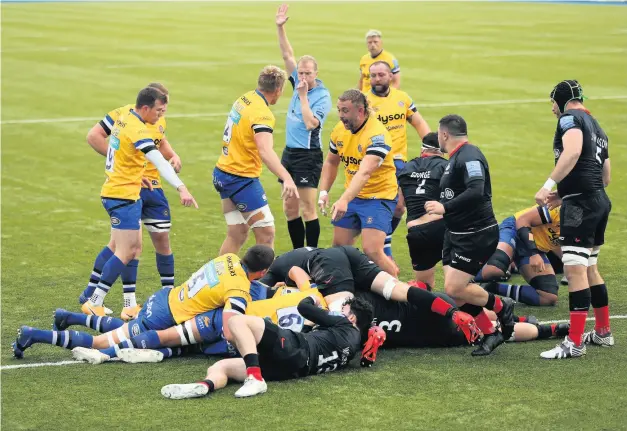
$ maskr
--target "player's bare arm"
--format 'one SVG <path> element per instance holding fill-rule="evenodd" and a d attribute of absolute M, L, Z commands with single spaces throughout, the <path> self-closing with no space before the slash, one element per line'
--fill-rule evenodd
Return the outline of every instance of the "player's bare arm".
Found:
<path fill-rule="evenodd" d="M 318 204 L 322 212 L 326 215 L 326 209 L 329 205 L 329 201 L 328 192 L 334 183 L 338 173 L 338 170 L 341 159 L 339 155 L 328 152 L 327 156 L 323 165 L 320 182 L 319 184 L 320 194 Z"/>
<path fill-rule="evenodd" d="M 256 144 L 262 161 L 272 173 L 283 181 L 282 199 L 294 197 L 299 198 L 298 190 L 291 176 L 283 166 L 281 163 L 279 158 L 273 148 L 273 137 L 271 133 L 267 132 L 260 132 L 255 134 L 254 138 L 255 144 Z"/>
<path fill-rule="evenodd" d="M 88 133 L 86 138 L 89 145 L 98 153 L 103 156 L 107 156 L 108 146 L 107 139 L 108 135 L 102 126 L 98 123 L 92 127 Z"/>
<path fill-rule="evenodd" d="M 516 218 L 516 226 L 519 236 L 522 236 L 521 240 L 525 240 L 527 243 L 527 248 L 533 252 L 529 262 L 534 271 L 538 272 L 543 272 L 545 269 L 544 261 L 538 252 L 530 229 L 531 227 L 540 226 L 544 224 L 540 216 L 540 213 L 536 207 L 534 207 Z"/>
<path fill-rule="evenodd" d="M 310 277 L 301 267 L 294 266 L 288 271 L 288 276 L 296 285 L 301 291 L 311 289 L 311 282 Z"/>
<path fill-rule="evenodd" d="M 279 40 L 279 44 L 287 73 L 291 75 L 296 68 L 297 64 L 295 59 L 293 50 L 286 35 L 285 24 L 289 19 L 287 15 L 288 8 L 288 4 L 283 4 L 278 9 L 275 20 L 277 27 Z"/>
<path fill-rule="evenodd" d="M 609 158 L 604 161 L 602 175 L 604 187 L 608 187 L 610 183 L 611 179 L 611 169 L 610 160 Z"/>
<path fill-rule="evenodd" d="M 179 173 L 182 167 L 182 163 L 180 158 L 174 150 L 165 136 L 161 141 L 159 146 L 159 150 L 164 157 L 170 164 L 174 169 L 176 173 Z"/>
<path fill-rule="evenodd" d="M 393 74 L 391 85 L 395 88 L 400 88 L 401 80 L 401 72 L 396 72 L 398 73 Z"/>
<path fill-rule="evenodd" d="M 340 220 L 347 211 L 348 203 L 356 197 L 366 184 L 372 175 L 380 166 L 382 161 L 381 157 L 371 154 L 365 156 L 359 166 L 359 169 L 353 178 L 348 187 L 333 206 L 332 211 L 332 216 L 333 220 Z"/>
<path fill-rule="evenodd" d="M 427 134 L 431 132 L 428 124 L 419 112 L 415 112 L 412 116 L 408 118 L 408 122 L 413 126 L 422 140 Z"/>
<path fill-rule="evenodd" d="M 546 205 L 546 200 L 550 192 L 554 185 L 564 179 L 572 170 L 575 166 L 581 154 L 583 143 L 583 134 L 581 130 L 577 129 L 571 129 L 566 132 L 562 138 L 563 146 L 563 151 L 554 169 L 543 187 L 536 193 L 535 200 L 538 205 Z"/>

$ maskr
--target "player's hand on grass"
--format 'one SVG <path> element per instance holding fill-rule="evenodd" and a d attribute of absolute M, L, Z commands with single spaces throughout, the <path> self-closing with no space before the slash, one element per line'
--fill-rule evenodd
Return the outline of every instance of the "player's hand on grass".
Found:
<path fill-rule="evenodd" d="M 299 200 L 299 196 L 298 192 L 297 187 L 291 177 L 289 177 L 289 178 L 283 181 L 283 186 L 282 191 L 281 198 L 285 200 L 293 197 Z"/>
<path fill-rule="evenodd" d="M 444 215 L 445 211 L 444 207 L 440 202 L 436 201 L 427 201 L 424 207 L 427 213 L 429 214 Z"/>
<path fill-rule="evenodd" d="M 303 80 L 301 80 L 296 87 L 296 89 L 300 97 L 302 98 L 306 96 L 309 89 L 308 86 L 307 82 Z"/>
<path fill-rule="evenodd" d="M 172 166 L 176 173 L 178 173 L 180 172 L 182 167 L 182 163 L 180 158 L 179 156 L 175 154 L 169 161 L 170 165 Z"/>
<path fill-rule="evenodd" d="M 151 180 L 145 177 L 142 177 L 142 187 L 147 188 L 151 191 L 153 191 L 153 186 Z"/>
<path fill-rule="evenodd" d="M 539 254 L 534 254 L 536 255 L 531 256 L 529 262 L 533 270 L 537 273 L 543 272 L 545 268 L 545 264 L 542 258 Z"/>
<path fill-rule="evenodd" d="M 182 206 L 189 207 L 193 206 L 197 209 L 198 208 L 198 204 L 196 202 L 194 198 L 184 185 L 183 185 L 178 188 L 178 190 Z"/>
<path fill-rule="evenodd" d="M 282 4 L 279 8 L 276 15 L 275 21 L 277 25 L 277 26 L 281 27 L 282 26 L 288 21 L 289 17 L 287 16 L 288 6 L 287 4 Z"/>
<path fill-rule="evenodd" d="M 340 199 L 333 204 L 331 211 L 331 216 L 333 221 L 338 221 L 343 218 L 347 211 L 348 203 L 348 202 L 340 198 Z"/>

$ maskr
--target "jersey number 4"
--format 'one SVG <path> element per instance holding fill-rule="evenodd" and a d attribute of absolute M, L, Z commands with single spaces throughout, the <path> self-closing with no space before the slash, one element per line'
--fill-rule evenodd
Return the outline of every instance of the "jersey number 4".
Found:
<path fill-rule="evenodd" d="M 114 170 L 115 150 L 112 146 L 109 146 L 108 149 L 106 159 L 105 170 L 109 172 L 113 172 Z"/>
<path fill-rule="evenodd" d="M 232 135 L 232 130 L 234 123 L 230 115 L 227 119 L 227 120 L 223 134 L 223 142 L 227 143 L 231 143 L 230 142 Z"/>

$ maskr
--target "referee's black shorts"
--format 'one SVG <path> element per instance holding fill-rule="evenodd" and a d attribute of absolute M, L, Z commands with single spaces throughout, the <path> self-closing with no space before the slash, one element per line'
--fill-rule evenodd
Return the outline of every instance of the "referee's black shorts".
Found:
<path fill-rule="evenodd" d="M 281 162 L 293 179 L 297 187 L 304 187 L 317 188 L 320 180 L 323 162 L 323 153 L 321 149 L 310 149 L 292 148 L 286 147 L 283 152 Z"/>

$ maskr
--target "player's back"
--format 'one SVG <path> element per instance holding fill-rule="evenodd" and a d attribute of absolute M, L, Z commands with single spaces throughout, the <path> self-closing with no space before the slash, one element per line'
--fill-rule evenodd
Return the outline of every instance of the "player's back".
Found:
<path fill-rule="evenodd" d="M 134 108 L 134 104 L 129 104 L 115 109 L 107 113 L 103 119 L 99 123 L 105 132 L 110 135 L 115 123 L 121 115 L 127 115 Z M 163 116 L 154 124 L 147 123 L 145 124 L 156 147 L 159 148 L 161 142 L 165 136 L 166 126 L 166 118 Z M 160 175 L 156 167 L 147 160 L 145 170 L 143 176 L 149 180 L 154 188 L 161 188 Z"/>
<path fill-rule="evenodd" d="M 328 310 L 326 302 L 320 292 L 315 288 L 304 291 L 287 287 L 280 287 L 272 298 L 264 300 L 251 302 L 247 310 L 247 314 L 269 319 L 283 329 L 289 329 L 298 332 L 302 331 L 305 320 L 300 314 L 297 309 L 299 304 L 303 299 L 313 295 L 317 297 L 321 308 Z"/>
<path fill-rule="evenodd" d="M 399 175 L 398 181 L 404 196 L 408 213 L 407 216 L 407 222 L 417 219 L 426 213 L 424 206 L 427 201 L 440 201 L 440 181 L 448 163 L 446 159 L 439 156 L 435 155 L 427 157 L 416 157 L 407 163 Z"/>
<path fill-rule="evenodd" d="M 347 318 L 343 318 L 339 322 L 332 326 L 328 327 L 315 327 L 311 332 L 304 334 L 309 347 L 309 374 L 317 374 L 334 371 L 346 367 L 360 349 L 361 341 L 361 336 L 360 332 Z"/>
<path fill-rule="evenodd" d="M 553 208 L 550 210 L 545 207 L 541 207 L 536 205 L 536 206 L 524 209 L 514 214 L 514 218 L 517 219 L 522 215 L 530 211 L 534 210 L 539 212 L 541 220 L 543 224 L 539 226 L 532 226 L 531 231 L 538 250 L 546 253 L 550 251 L 560 249 L 559 237 L 560 235 L 560 206 Z"/>
<path fill-rule="evenodd" d="M 121 111 L 111 130 L 105 166 L 106 179 L 101 191 L 101 197 L 136 201 L 139 197 L 142 177 L 146 166 L 146 160 L 141 150 L 155 144 L 145 121 L 132 109 L 127 112 Z"/>
<path fill-rule="evenodd" d="M 254 138 L 255 133 L 266 132 L 272 133 L 275 123 L 275 119 L 264 96 L 255 89 L 243 95 L 234 102 L 228 116 L 223 135 L 222 152 L 216 166 L 221 170 L 234 175 L 251 178 L 258 178 L 262 170 L 262 162 Z"/>
<path fill-rule="evenodd" d="M 207 311 L 223 307 L 230 308 L 243 314 L 246 310 L 247 305 L 251 302 L 250 293 L 250 282 L 238 256 L 234 254 L 225 254 L 210 261 L 193 274 L 185 283 L 171 290 L 168 300 L 172 316 L 177 323 L 181 323 Z"/>
<path fill-rule="evenodd" d="M 393 87 L 389 87 L 389 95 L 383 97 L 376 95 L 370 90 L 366 95 L 371 108 L 377 116 L 377 118 L 386 128 L 391 135 L 393 144 L 391 153 L 393 159 L 407 161 L 407 121 L 417 110 L 410 96 L 406 93 Z"/>
<path fill-rule="evenodd" d="M 385 127 L 374 115 L 370 115 L 365 123 L 357 133 L 353 133 L 345 128 L 342 122 L 339 122 L 333 130 L 331 136 L 330 151 L 339 155 L 345 167 L 345 189 L 349 186 L 352 179 L 356 174 L 363 159 L 367 155 L 375 155 L 383 159 L 382 163 L 371 175 L 357 197 L 363 199 L 395 199 L 397 194 L 396 169 L 390 153 L 392 146 L 392 140 L 391 136 Z"/>

